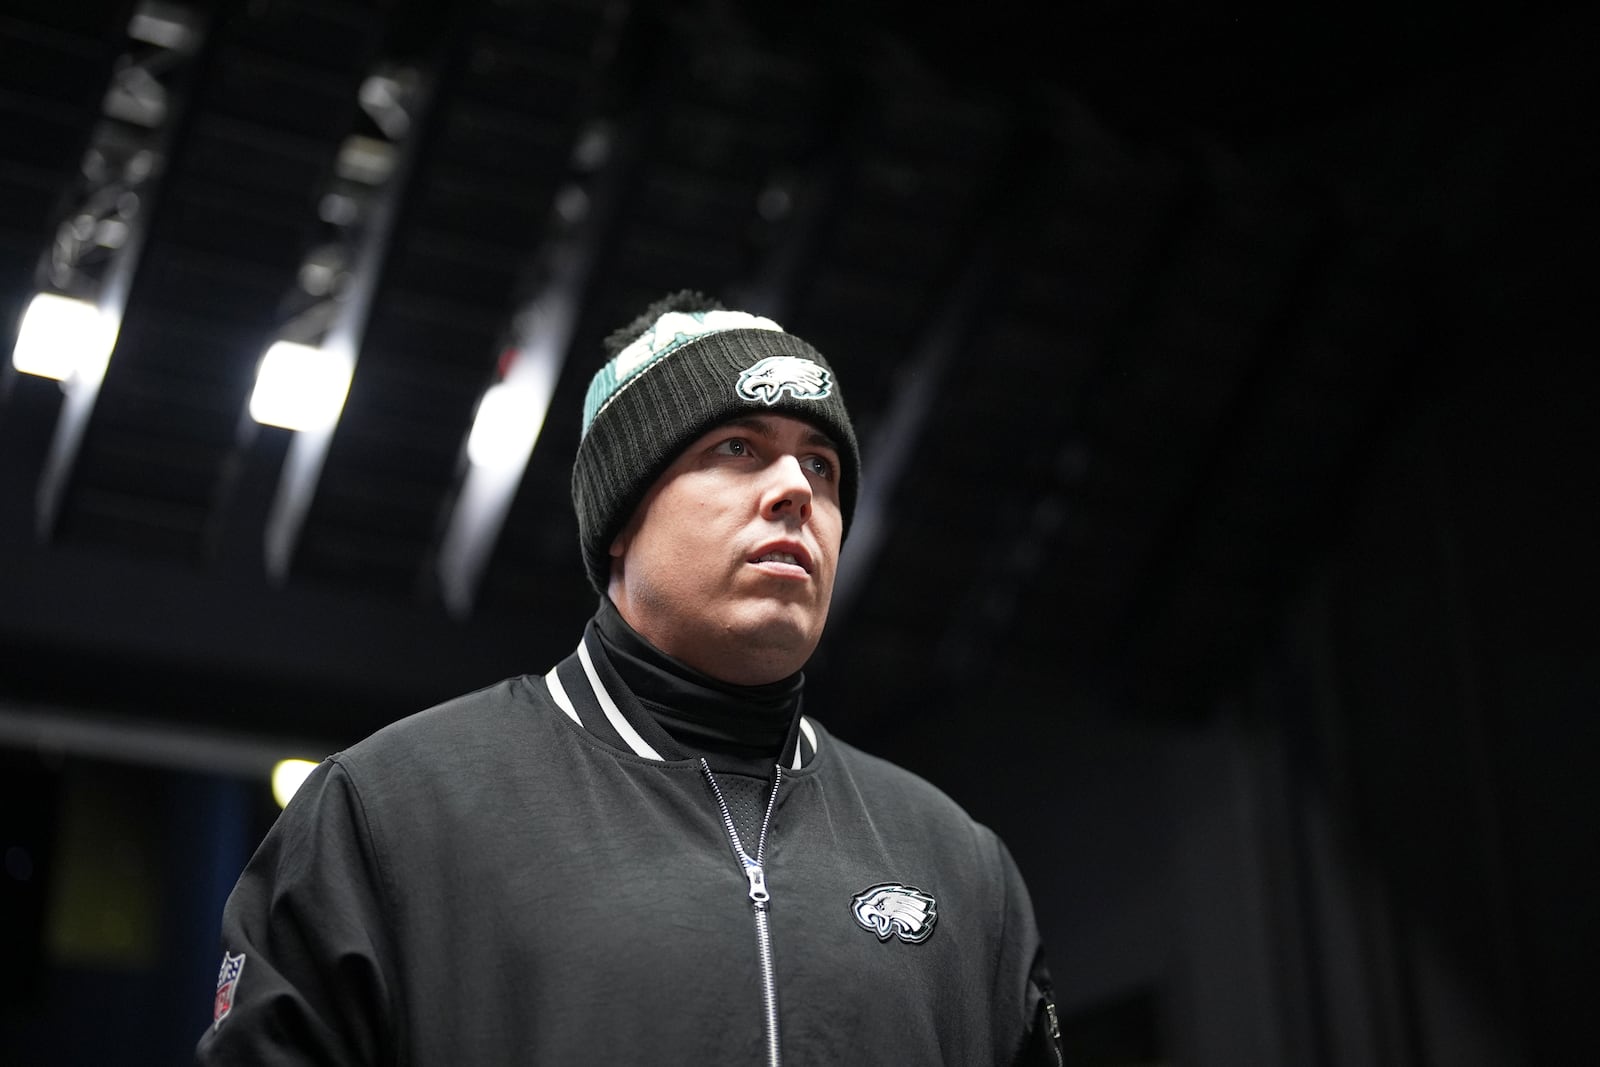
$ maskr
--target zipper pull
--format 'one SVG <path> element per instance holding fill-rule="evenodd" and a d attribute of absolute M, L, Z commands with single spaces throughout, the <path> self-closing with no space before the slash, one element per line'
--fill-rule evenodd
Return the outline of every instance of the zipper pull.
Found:
<path fill-rule="evenodd" d="M 749 860 L 745 860 L 744 870 L 750 885 L 749 893 L 750 899 L 758 905 L 766 903 L 770 898 L 766 885 L 764 868 L 760 864 Z"/>

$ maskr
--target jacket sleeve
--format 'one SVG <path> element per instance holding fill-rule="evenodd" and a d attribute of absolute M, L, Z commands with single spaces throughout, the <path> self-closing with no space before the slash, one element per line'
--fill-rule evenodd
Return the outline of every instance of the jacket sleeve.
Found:
<path fill-rule="evenodd" d="M 1022 987 L 1022 1018 L 1013 1063 L 1017 1067 L 1063 1067 L 1064 1055 L 1055 997 L 1043 946 L 1037 927 L 1030 896 L 1013 859 L 1003 843 L 999 843 L 1006 895 L 1006 925 L 999 981 Z"/>
<path fill-rule="evenodd" d="M 300 788 L 251 859 L 225 905 L 222 924 L 223 959 L 212 1023 L 201 1037 L 196 1050 L 197 1063 L 240 1065 L 364 1064 L 394 1061 L 395 1001 L 382 874 L 369 823 L 354 782 L 336 756 L 320 765 Z"/>
<path fill-rule="evenodd" d="M 1048 971 L 1041 946 L 1030 969 L 1028 991 L 1034 1005 L 1027 1033 L 1015 1061 L 1019 1067 L 1063 1067 L 1065 1057 L 1057 1009 Z"/>

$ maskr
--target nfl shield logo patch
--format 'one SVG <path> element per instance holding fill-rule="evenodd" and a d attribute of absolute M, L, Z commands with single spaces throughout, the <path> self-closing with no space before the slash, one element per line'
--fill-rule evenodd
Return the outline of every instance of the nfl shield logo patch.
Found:
<path fill-rule="evenodd" d="M 214 1031 L 231 1011 L 234 999 L 246 957 L 243 953 L 236 955 L 228 954 L 225 949 L 224 958 L 220 969 L 214 1003 Z"/>

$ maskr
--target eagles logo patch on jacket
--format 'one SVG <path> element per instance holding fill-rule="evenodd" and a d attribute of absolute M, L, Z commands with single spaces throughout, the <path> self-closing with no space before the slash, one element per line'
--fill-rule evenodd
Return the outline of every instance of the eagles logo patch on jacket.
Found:
<path fill-rule="evenodd" d="M 858 924 L 876 934 L 880 941 L 887 941 L 892 935 L 907 943 L 919 943 L 931 936 L 937 917 L 936 902 L 931 895 L 915 887 L 896 883 L 881 883 L 864 890 L 853 899 L 852 912 Z"/>

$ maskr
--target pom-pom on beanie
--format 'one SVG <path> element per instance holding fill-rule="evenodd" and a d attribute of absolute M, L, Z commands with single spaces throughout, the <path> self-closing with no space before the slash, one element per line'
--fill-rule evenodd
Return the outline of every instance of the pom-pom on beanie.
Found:
<path fill-rule="evenodd" d="M 860 458 L 856 438 L 833 371 L 820 353 L 767 318 L 725 308 L 717 301 L 685 289 L 654 303 L 637 319 L 605 340 L 610 358 L 591 381 L 584 404 L 581 438 L 573 473 L 572 490 L 584 563 L 592 586 L 604 595 L 610 579 L 609 549 L 653 483 L 689 444 L 725 421 L 745 415 L 783 414 L 811 423 L 838 443 L 841 466 L 839 489 L 844 532 L 848 532 L 859 485 Z"/>

